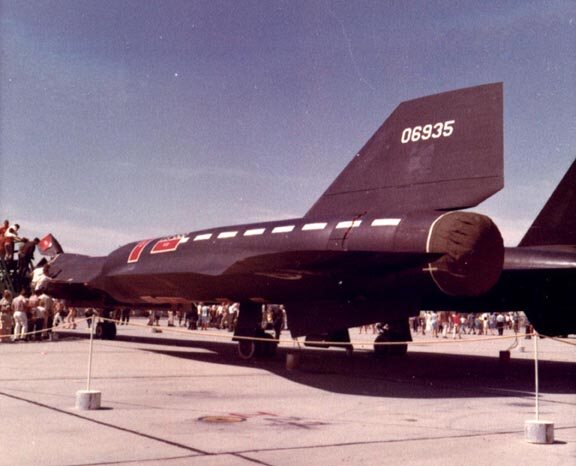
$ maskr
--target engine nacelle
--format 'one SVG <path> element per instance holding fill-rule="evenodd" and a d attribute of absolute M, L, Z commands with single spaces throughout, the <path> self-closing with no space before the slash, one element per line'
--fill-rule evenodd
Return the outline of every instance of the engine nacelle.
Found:
<path fill-rule="evenodd" d="M 442 292 L 454 296 L 476 296 L 485 293 L 495 285 L 501 274 L 504 258 L 504 249 L 503 240 L 499 230 L 492 220 L 488 216 L 467 212 L 448 212 L 435 220 L 430 227 L 426 245 L 426 252 L 444 254 L 441 258 L 429 264 L 429 271 L 434 282 Z"/>
<path fill-rule="evenodd" d="M 395 227 L 370 228 L 359 228 L 346 237 L 347 250 L 366 251 L 383 251 L 384 257 L 381 272 L 372 276 L 362 276 L 355 284 L 356 288 L 365 288 L 365 295 L 381 295 L 380 299 L 402 295 L 404 300 L 414 291 L 423 295 L 440 292 L 445 295 L 461 297 L 478 296 L 487 292 L 496 284 L 502 272 L 504 260 L 504 245 L 499 229 L 489 217 L 471 212 L 453 211 L 442 213 L 435 211 L 415 211 L 387 221 L 399 224 Z M 377 221 L 370 218 L 364 223 L 371 226 Z"/>

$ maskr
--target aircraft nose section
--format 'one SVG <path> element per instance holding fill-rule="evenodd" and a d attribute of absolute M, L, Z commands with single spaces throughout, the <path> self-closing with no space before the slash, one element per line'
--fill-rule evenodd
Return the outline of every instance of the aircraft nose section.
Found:
<path fill-rule="evenodd" d="M 440 290 L 449 295 L 458 296 L 478 296 L 490 290 L 498 280 L 502 271 L 504 256 L 504 248 L 502 236 L 498 228 L 490 218 L 479 214 L 467 212 L 449 212 L 437 218 L 430 228 L 427 243 L 427 252 L 434 253 L 443 253 L 442 257 L 429 265 L 429 270 L 434 281 Z"/>

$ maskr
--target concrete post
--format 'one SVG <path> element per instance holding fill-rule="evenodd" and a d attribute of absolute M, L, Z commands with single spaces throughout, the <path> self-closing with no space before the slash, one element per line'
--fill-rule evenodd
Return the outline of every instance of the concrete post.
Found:
<path fill-rule="evenodd" d="M 539 420 L 529 420 L 525 422 L 525 438 L 527 442 L 538 444 L 550 444 L 554 443 L 554 426 L 553 422 L 549 421 Z"/>
<path fill-rule="evenodd" d="M 95 410 L 100 409 L 101 403 L 101 391 L 93 390 L 80 390 L 76 392 L 76 408 L 80 410 Z"/>

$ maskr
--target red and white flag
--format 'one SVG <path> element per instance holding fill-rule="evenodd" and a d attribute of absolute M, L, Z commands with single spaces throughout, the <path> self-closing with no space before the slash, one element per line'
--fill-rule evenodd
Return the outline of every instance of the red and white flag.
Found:
<path fill-rule="evenodd" d="M 63 253 L 63 249 L 57 240 L 51 234 L 47 234 L 46 236 L 42 238 L 38 244 L 38 249 L 42 255 L 53 257 L 58 254 Z"/>

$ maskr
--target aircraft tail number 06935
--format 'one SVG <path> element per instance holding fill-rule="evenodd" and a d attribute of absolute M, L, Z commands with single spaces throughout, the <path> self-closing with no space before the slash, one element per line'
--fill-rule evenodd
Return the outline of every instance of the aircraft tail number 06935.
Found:
<path fill-rule="evenodd" d="M 454 128 L 455 120 L 449 120 L 444 122 L 440 122 L 433 124 L 427 124 L 423 126 L 408 127 L 403 130 L 400 143 L 405 144 L 409 142 L 416 142 L 420 140 L 436 139 L 442 137 L 448 137 L 453 134 Z"/>

